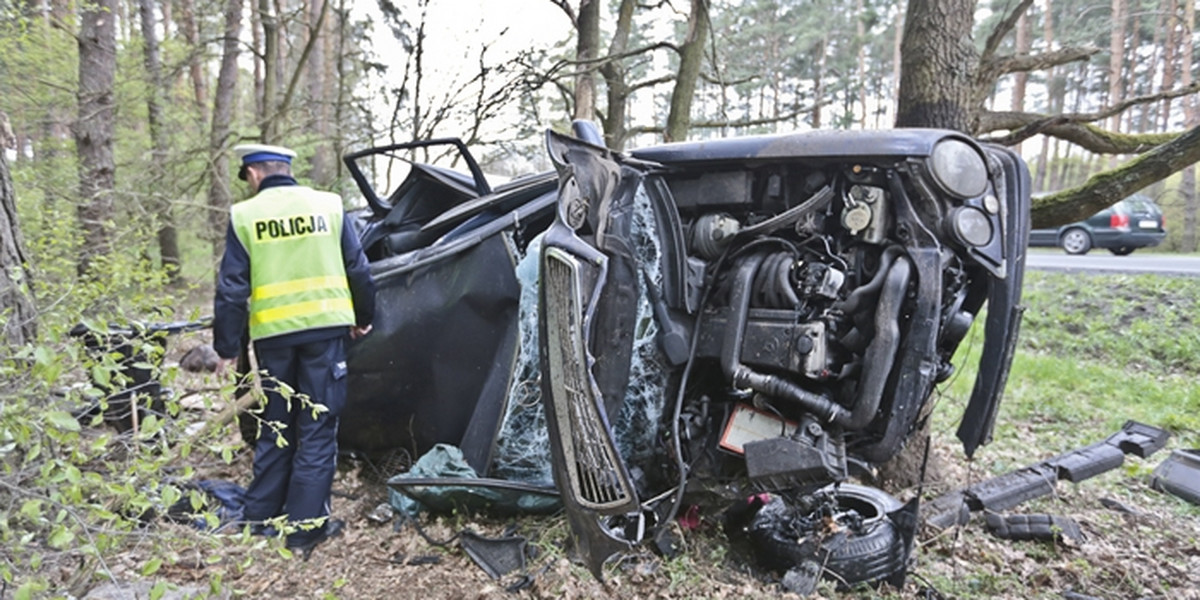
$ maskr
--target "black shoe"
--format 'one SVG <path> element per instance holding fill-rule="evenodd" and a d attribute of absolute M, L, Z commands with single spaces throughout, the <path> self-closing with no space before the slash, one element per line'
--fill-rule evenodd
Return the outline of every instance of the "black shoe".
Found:
<path fill-rule="evenodd" d="M 322 531 L 320 531 L 316 537 L 309 541 L 302 543 L 294 544 L 290 542 L 286 545 L 293 553 L 305 561 L 309 559 L 313 550 L 316 546 L 329 539 L 340 535 L 345 527 L 345 521 L 338 519 L 329 519 Z"/>

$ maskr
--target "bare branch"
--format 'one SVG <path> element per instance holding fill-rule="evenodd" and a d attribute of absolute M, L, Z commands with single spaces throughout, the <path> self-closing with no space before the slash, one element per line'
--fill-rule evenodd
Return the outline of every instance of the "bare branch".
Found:
<path fill-rule="evenodd" d="M 981 56 L 981 62 L 989 61 L 999 47 L 1005 37 L 1015 26 L 1019 19 L 1028 9 L 1033 4 L 1033 0 L 1022 0 L 1020 4 L 1002 21 L 1000 22 L 989 36 Z"/>
<path fill-rule="evenodd" d="M 986 130 L 993 131 L 1011 129 L 1013 133 L 1000 138 L 989 138 L 984 141 L 1010 145 L 1019 142 L 1034 134 L 1039 133 L 1070 142 L 1097 154 L 1137 154 L 1174 139 L 1178 133 L 1125 134 L 1115 133 L 1083 121 L 1075 121 L 1066 116 L 1049 117 L 1027 113 L 989 113 L 982 116 L 981 123 L 988 121 L 993 126 Z M 1001 120 L 998 115 L 1004 115 L 1008 120 Z"/>
<path fill-rule="evenodd" d="M 1131 98 L 1093 113 L 1073 113 L 1053 116 L 1034 113 L 1010 112 L 988 112 L 981 115 L 978 132 L 982 134 L 995 131 L 1010 130 L 1009 135 L 989 140 L 1004 145 L 1013 145 L 1041 133 L 1076 143 L 1094 152 L 1107 154 L 1138 153 L 1173 138 L 1176 134 L 1121 134 L 1082 124 L 1100 121 L 1139 105 L 1149 104 L 1200 92 L 1200 81 L 1182 88 Z"/>
<path fill-rule="evenodd" d="M 979 72 L 988 74 L 994 78 L 1004 74 L 1041 70 L 1086 59 L 1100 52 L 1100 48 L 1092 46 L 1080 46 L 1063 48 L 1055 51 L 1035 54 L 1017 55 L 1012 55 L 981 60 Z"/>
<path fill-rule="evenodd" d="M 578 29 L 578 20 L 575 12 L 568 0 L 550 0 L 551 3 L 562 9 L 569 19 L 576 30 Z"/>

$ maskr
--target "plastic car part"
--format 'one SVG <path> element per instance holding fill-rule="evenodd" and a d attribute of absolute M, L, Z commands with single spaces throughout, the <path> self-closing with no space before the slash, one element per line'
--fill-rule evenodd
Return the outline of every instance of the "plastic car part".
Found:
<path fill-rule="evenodd" d="M 991 512 L 985 514 L 987 527 L 992 534 L 1002 539 L 1017 540 L 1055 540 L 1065 539 L 1079 544 L 1085 538 L 1079 525 L 1075 520 L 1061 516 L 1045 514 L 1013 515 L 1003 515 Z"/>
<path fill-rule="evenodd" d="M 972 510 L 1002 511 L 1032 499 L 1052 493 L 1059 478 L 1075 483 L 1121 466 L 1125 454 L 1133 454 L 1143 459 L 1164 447 L 1169 436 L 1165 430 L 1133 421 L 1127 421 L 1121 429 L 1103 441 L 974 485 L 948 493 L 926 504 L 922 513 L 924 523 L 943 529 L 967 523 Z"/>
<path fill-rule="evenodd" d="M 497 538 L 488 538 L 469 530 L 464 530 L 459 533 L 458 542 L 469 557 L 493 579 L 499 579 L 510 572 L 524 568 L 525 563 L 526 540 L 520 536 L 508 536 Z"/>
<path fill-rule="evenodd" d="M 1151 480 L 1151 486 L 1155 489 L 1172 494 L 1194 504 L 1200 505 L 1200 449 L 1193 449 L 1189 450 L 1177 449 L 1154 470 Z"/>

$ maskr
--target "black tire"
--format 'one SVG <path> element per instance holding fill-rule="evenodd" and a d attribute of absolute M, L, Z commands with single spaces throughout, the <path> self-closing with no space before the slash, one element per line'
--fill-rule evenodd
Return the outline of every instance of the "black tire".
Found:
<path fill-rule="evenodd" d="M 1121 247 L 1111 248 L 1109 249 L 1111 253 L 1117 256 L 1125 256 L 1133 253 L 1136 248 L 1127 246 L 1123 246 Z"/>
<path fill-rule="evenodd" d="M 887 514 L 901 507 L 898 500 L 876 488 L 842 483 L 835 493 L 838 515 L 852 510 L 862 517 L 862 525 L 858 527 L 843 527 L 841 531 L 820 541 L 818 546 L 814 539 L 818 536 L 803 536 L 798 539 L 784 528 L 768 527 L 755 527 L 751 535 L 755 543 L 755 550 L 763 566 L 782 572 L 808 561 L 815 561 L 824 567 L 823 577 L 837 582 L 839 588 L 848 588 L 861 583 L 876 585 L 907 569 L 906 545 L 896 526 Z"/>
<path fill-rule="evenodd" d="M 1073 227 L 1063 232 L 1060 237 L 1059 244 L 1068 254 L 1077 255 L 1085 255 L 1092 247 L 1093 243 L 1090 233 L 1085 229 L 1078 227 Z"/>

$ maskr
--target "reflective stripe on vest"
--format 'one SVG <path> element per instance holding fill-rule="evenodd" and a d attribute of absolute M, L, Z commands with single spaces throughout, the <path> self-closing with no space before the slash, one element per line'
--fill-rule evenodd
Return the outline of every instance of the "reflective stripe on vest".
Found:
<path fill-rule="evenodd" d="M 341 250 L 342 206 L 339 196 L 299 186 L 281 186 L 264 190 L 254 197 L 233 207 L 231 217 L 235 233 L 249 255 L 251 267 L 250 334 L 256 340 L 314 328 L 355 324 L 354 313 Z"/>

